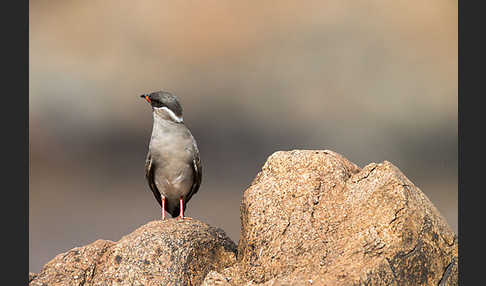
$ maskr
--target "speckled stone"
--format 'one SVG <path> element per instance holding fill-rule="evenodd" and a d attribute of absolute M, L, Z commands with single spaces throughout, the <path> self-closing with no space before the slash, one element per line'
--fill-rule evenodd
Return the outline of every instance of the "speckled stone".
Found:
<path fill-rule="evenodd" d="M 196 220 L 180 220 L 152 221 L 116 242 L 98 240 L 91 244 L 60 254 L 44 266 L 39 274 L 29 273 L 29 285 L 42 286 L 73 285 L 82 286 L 105 285 L 262 285 L 266 286 L 303 285 L 458 285 L 458 244 L 457 237 L 427 197 L 390 162 L 372 163 L 361 169 L 337 153 L 326 150 L 295 150 L 287 152 L 280 151 L 271 155 L 248 189 L 244 192 L 241 208 L 241 236 L 236 260 L 236 246 L 223 231 Z"/>
<path fill-rule="evenodd" d="M 457 285 L 457 259 L 458 251 L 457 238 L 442 216 L 422 191 L 403 175 L 398 168 L 386 161 L 380 164 L 372 163 L 361 169 L 337 153 L 326 150 L 296 150 L 286 152 L 280 151 L 271 155 L 248 189 L 244 192 L 241 208 L 241 235 L 238 247 L 238 264 L 212 275 L 233 285 L 439 285 Z"/>
<path fill-rule="evenodd" d="M 169 219 L 164 221 L 152 221 L 125 236 L 116 243 L 99 240 L 92 244 L 58 255 L 43 268 L 41 272 L 30 282 L 30 286 L 53 285 L 77 285 L 81 286 L 108 285 L 200 285 L 207 273 L 213 270 L 222 270 L 236 262 L 236 246 L 221 229 L 215 228 L 196 220 L 187 220 Z"/>
<path fill-rule="evenodd" d="M 66 252 L 58 255 L 44 266 L 39 274 L 28 275 L 31 277 L 29 285 L 32 286 L 60 286 L 62 285 L 77 286 L 89 285 L 99 260 L 114 243 L 115 242 L 104 240 L 98 240 L 90 244 L 82 247 L 77 247 Z"/>

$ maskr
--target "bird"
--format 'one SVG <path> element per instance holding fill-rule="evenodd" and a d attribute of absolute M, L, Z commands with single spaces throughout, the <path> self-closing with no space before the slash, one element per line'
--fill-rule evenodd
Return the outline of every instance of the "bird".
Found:
<path fill-rule="evenodd" d="M 184 214 L 187 204 L 194 194 L 198 192 L 202 179 L 202 166 L 198 147 L 195 139 L 183 120 L 182 107 L 177 97 L 169 92 L 160 90 L 146 94 L 139 95 L 151 105 L 153 118 L 153 126 L 145 162 L 145 176 L 149 186 L 156 200 L 162 208 L 162 220 L 165 220 L 165 211 L 171 214 L 173 218 L 188 219 Z"/>

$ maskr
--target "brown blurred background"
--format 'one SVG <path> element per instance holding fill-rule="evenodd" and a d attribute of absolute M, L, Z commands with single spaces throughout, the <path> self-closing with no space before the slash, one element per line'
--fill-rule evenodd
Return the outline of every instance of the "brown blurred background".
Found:
<path fill-rule="evenodd" d="M 168 90 L 179 96 L 183 105 L 185 121 L 198 141 L 204 168 L 201 190 L 189 202 L 187 215 L 222 228 L 237 242 L 240 230 L 239 207 L 241 196 L 269 155 L 278 150 L 307 149 L 328 149 L 338 152 L 362 167 L 369 163 L 387 160 L 399 167 L 432 201 L 457 232 L 457 45 L 457 1 L 436 0 L 424 1 L 345 0 L 325 1 L 114 1 L 53 1 L 31 0 L 30 5 L 30 258 L 29 271 L 36 272 L 57 254 L 99 239 L 118 240 L 146 222 L 160 218 L 160 208 L 145 182 L 143 166 L 152 125 L 151 108 L 137 95 L 160 89 Z"/>

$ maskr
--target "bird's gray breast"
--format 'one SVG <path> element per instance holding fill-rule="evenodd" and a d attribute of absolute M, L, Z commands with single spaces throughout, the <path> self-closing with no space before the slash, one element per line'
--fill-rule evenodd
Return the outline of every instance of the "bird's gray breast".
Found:
<path fill-rule="evenodd" d="M 184 197 L 190 192 L 194 178 L 192 163 L 194 154 L 194 140 L 190 132 L 185 125 L 172 123 L 165 120 L 154 120 L 154 126 L 150 143 L 150 149 L 151 155 L 156 165 L 156 169 L 154 171 L 155 183 L 161 194 L 170 200 L 178 200 L 180 196 Z"/>

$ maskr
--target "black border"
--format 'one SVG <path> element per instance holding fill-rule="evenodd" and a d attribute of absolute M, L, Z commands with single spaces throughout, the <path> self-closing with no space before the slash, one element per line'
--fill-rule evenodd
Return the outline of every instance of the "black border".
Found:
<path fill-rule="evenodd" d="M 482 232 L 484 224 L 484 216 L 485 202 L 482 198 L 482 185 L 480 181 L 484 176 L 484 168 L 475 165 L 483 162 L 480 150 L 485 146 L 482 136 L 484 132 L 484 107 L 479 101 L 475 104 L 474 100 L 485 96 L 480 84 L 484 79 L 484 61 L 480 54 L 485 50 L 482 21 L 484 9 L 470 5 L 482 2 L 458 1 L 458 142 L 459 165 L 458 170 L 458 208 L 459 219 L 458 223 L 459 249 L 459 285 L 480 285 L 482 280 L 483 263 L 481 255 L 483 251 L 483 237 Z"/>
<path fill-rule="evenodd" d="M 28 222 L 29 152 L 29 128 L 28 124 L 29 112 L 29 1 L 11 1 L 4 3 L 1 27 L 4 31 L 2 39 L 3 70 L 2 87 L 7 87 L 2 96 L 2 122 L 4 127 L 2 131 L 3 135 L 1 141 L 3 150 L 2 171 L 2 205 L 1 209 L 2 221 L 2 234 L 4 265 L 3 271 L 8 281 L 2 284 L 15 285 L 28 285 L 28 269 L 29 251 Z"/>

